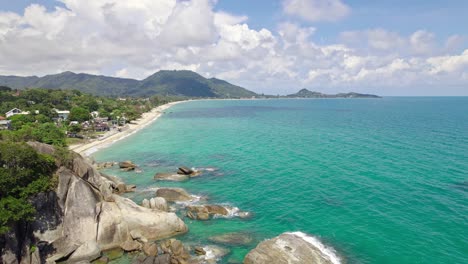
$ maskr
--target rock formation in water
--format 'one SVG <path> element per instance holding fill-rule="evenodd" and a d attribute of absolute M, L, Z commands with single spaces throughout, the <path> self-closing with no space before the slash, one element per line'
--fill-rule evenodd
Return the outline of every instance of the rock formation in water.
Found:
<path fill-rule="evenodd" d="M 304 233 L 298 232 L 292 233 L 284 233 L 279 236 L 272 239 L 261 242 L 258 246 L 247 254 L 244 260 L 244 264 L 302 264 L 306 263 L 311 264 L 339 264 L 340 262 L 339 258 L 335 255 L 333 250 L 326 247 L 315 238 L 307 236 Z"/>
<path fill-rule="evenodd" d="M 16 223 L 12 230 L 0 239 L 0 248 L 1 263 L 9 264 L 26 263 L 31 264 L 69 260 L 69 262 L 90 261 L 100 257 L 100 251 L 123 246 L 130 246 L 136 242 L 161 239 L 187 232 L 187 228 L 183 221 L 173 213 L 139 206 L 129 199 L 122 197 L 116 194 L 129 189 L 123 187 L 121 182 L 112 177 L 104 175 L 78 154 L 73 154 L 68 166 L 62 166 L 55 172 L 59 182 L 57 189 L 48 193 L 41 193 L 32 198 L 37 214 L 34 221 L 27 223 Z M 38 143 L 30 143 L 39 153 L 51 154 L 56 150 L 51 146 Z M 140 238 L 136 234 L 144 234 Z"/>

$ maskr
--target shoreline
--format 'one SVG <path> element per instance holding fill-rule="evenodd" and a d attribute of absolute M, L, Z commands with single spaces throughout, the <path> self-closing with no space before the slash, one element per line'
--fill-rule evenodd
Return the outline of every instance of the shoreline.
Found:
<path fill-rule="evenodd" d="M 103 148 L 111 146 L 112 144 L 125 138 L 139 131 L 157 120 L 161 116 L 163 115 L 164 111 L 175 105 L 181 103 L 189 101 L 187 100 L 172 102 L 153 108 L 151 111 L 142 114 L 142 117 L 126 125 L 128 127 L 124 130 L 120 132 L 109 131 L 114 133 L 107 136 L 106 138 L 96 139 L 90 142 L 82 143 L 71 145 L 67 148 L 85 157 L 88 157 L 95 152 Z"/>

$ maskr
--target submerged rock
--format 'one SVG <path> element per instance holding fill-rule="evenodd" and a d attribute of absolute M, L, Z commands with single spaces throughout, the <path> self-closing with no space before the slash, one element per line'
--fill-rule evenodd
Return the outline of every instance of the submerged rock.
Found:
<path fill-rule="evenodd" d="M 244 260 L 244 264 L 301 264 L 305 263 L 312 264 L 339 264 L 340 260 L 335 254 L 333 250 L 325 246 L 316 239 L 312 237 L 306 236 L 304 233 L 298 232 L 292 233 L 284 233 L 279 236 L 272 239 L 261 242 L 257 247 L 248 253 Z"/>
<path fill-rule="evenodd" d="M 131 161 L 121 161 L 123 162 L 119 162 L 119 168 L 123 169 L 132 168 L 134 168 L 132 169 L 136 168 L 136 165 Z"/>
<path fill-rule="evenodd" d="M 183 201 L 189 201 L 193 200 L 189 193 L 187 193 L 184 189 L 180 188 L 161 188 L 156 191 L 156 196 L 164 198 L 165 200 L 170 202 Z"/>
<path fill-rule="evenodd" d="M 114 260 L 119 258 L 122 257 L 124 252 L 123 251 L 121 248 L 115 248 L 103 252 L 103 255 L 107 257 L 108 257 L 109 260 Z"/>
<path fill-rule="evenodd" d="M 213 264 L 217 263 L 225 256 L 230 253 L 229 249 L 214 245 L 208 245 L 206 246 L 200 247 L 196 247 L 194 248 L 194 252 L 196 256 L 192 257 L 190 263 L 196 263 L 203 264 L 207 263 L 209 264 L 213 263 Z"/>
<path fill-rule="evenodd" d="M 230 245 L 246 245 L 250 244 L 253 240 L 253 238 L 250 234 L 242 232 L 231 232 L 233 233 L 228 233 L 220 235 L 210 237 L 209 240 L 213 242 L 218 243 Z"/>
<path fill-rule="evenodd" d="M 165 173 L 164 173 L 156 173 L 154 177 L 155 180 L 175 181 L 179 182 L 186 181 L 189 179 L 189 176 L 188 176 L 184 174 Z"/>

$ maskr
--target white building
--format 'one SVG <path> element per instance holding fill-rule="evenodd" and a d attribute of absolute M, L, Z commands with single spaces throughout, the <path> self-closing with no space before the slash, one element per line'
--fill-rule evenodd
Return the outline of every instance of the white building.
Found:
<path fill-rule="evenodd" d="M 62 110 L 54 109 L 57 114 L 58 114 L 58 118 L 61 120 L 67 120 L 69 115 L 70 115 L 70 111 L 66 110 Z"/>
<path fill-rule="evenodd" d="M 6 118 L 8 118 L 15 115 L 21 114 L 26 115 L 30 113 L 31 112 L 25 112 L 17 108 L 14 108 L 12 109 L 6 113 L 5 114 Z"/>

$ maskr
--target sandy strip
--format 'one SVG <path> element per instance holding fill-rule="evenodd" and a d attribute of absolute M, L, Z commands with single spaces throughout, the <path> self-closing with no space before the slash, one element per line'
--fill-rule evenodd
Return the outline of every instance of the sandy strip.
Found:
<path fill-rule="evenodd" d="M 164 111 L 174 105 L 186 101 L 176 101 L 178 102 L 173 102 L 159 106 L 146 113 L 143 113 L 141 118 L 136 120 L 131 123 L 126 125 L 125 129 L 121 132 L 111 131 L 105 134 L 103 138 L 94 140 L 94 141 L 69 146 L 69 149 L 74 151 L 84 156 L 88 156 L 102 148 L 107 147 L 120 140 L 140 130 L 156 120 L 162 115 Z"/>

